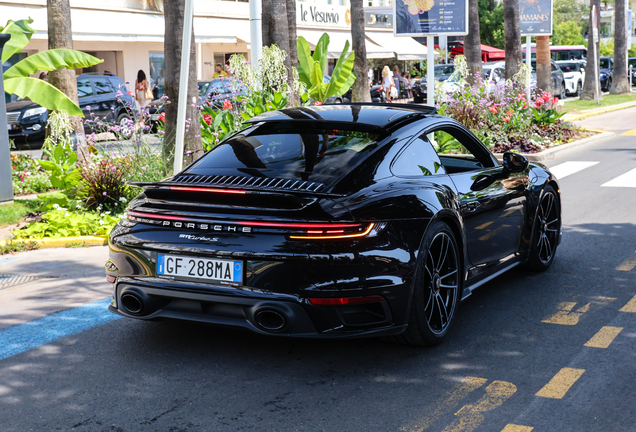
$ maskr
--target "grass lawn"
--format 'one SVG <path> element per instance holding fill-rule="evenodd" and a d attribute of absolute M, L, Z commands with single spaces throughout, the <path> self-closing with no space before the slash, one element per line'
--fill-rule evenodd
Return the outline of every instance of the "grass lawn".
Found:
<path fill-rule="evenodd" d="M 27 214 L 36 210 L 39 205 L 39 200 L 22 200 L 16 199 L 13 204 L 7 205 L 0 205 L 0 227 L 12 224 L 16 224 Z"/>
<path fill-rule="evenodd" d="M 631 94 L 621 95 L 604 95 L 598 106 L 594 100 L 578 100 L 564 103 L 563 107 L 566 113 L 575 113 L 586 110 L 611 106 L 628 102 L 636 102 L 636 92 Z"/>

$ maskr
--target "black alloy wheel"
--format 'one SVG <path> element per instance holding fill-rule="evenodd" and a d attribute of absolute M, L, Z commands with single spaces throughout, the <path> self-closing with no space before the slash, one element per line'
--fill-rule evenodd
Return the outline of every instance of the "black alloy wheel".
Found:
<path fill-rule="evenodd" d="M 608 78 L 607 83 L 606 91 L 610 91 L 612 83 L 612 78 L 610 78 L 612 77 Z"/>
<path fill-rule="evenodd" d="M 575 95 L 575 96 L 580 97 L 582 92 L 582 85 L 581 81 L 578 81 L 577 84 Z"/>
<path fill-rule="evenodd" d="M 533 271 L 543 271 L 550 267 L 554 259 L 559 240 L 561 227 L 560 204 L 554 190 L 551 186 L 547 186 L 537 211 L 536 220 L 529 258 L 525 266 Z"/>
<path fill-rule="evenodd" d="M 560 99 L 563 100 L 566 98 L 566 94 L 565 85 L 562 81 L 560 95 Z"/>
<path fill-rule="evenodd" d="M 417 267 L 408 328 L 400 335 L 389 337 L 391 341 L 410 345 L 425 346 L 432 346 L 441 343 L 448 331 L 453 321 L 460 297 L 461 282 L 460 259 L 456 239 L 451 229 L 443 222 L 435 222 L 428 230 L 424 240 Z"/>

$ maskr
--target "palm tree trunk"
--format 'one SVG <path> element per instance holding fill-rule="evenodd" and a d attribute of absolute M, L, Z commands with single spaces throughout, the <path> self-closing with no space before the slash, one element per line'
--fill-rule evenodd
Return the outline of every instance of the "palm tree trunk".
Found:
<path fill-rule="evenodd" d="M 549 36 L 536 36 L 536 65 L 537 87 L 545 92 L 552 93 L 551 64 L 549 41 Z"/>
<path fill-rule="evenodd" d="M 290 27 L 293 27 L 293 33 L 296 32 L 295 24 L 296 20 L 294 12 L 293 22 L 290 23 L 287 8 L 287 4 L 289 0 L 263 0 L 262 27 L 262 40 L 263 46 L 270 46 L 274 44 L 287 54 L 284 61 L 285 66 L 288 72 L 287 80 L 291 90 L 293 87 L 293 80 L 291 72 L 292 63 L 290 41 Z M 296 62 L 292 66 L 297 66 L 297 53 L 296 56 Z"/>
<path fill-rule="evenodd" d="M 620 94 L 631 93 L 631 91 L 627 77 L 627 63 L 626 54 L 627 50 L 626 41 L 626 13 L 624 1 L 615 1 L 615 22 L 614 49 L 614 66 L 612 76 L 613 81 L 609 90 L 611 94 Z"/>
<path fill-rule="evenodd" d="M 164 42 L 165 68 L 165 93 L 170 103 L 165 104 L 165 132 L 163 146 L 163 152 L 167 167 L 167 171 L 170 172 L 174 159 L 177 119 L 182 43 L 185 7 L 185 0 L 172 0 L 164 3 L 165 30 Z M 188 164 L 201 155 L 203 151 L 200 129 L 200 120 L 198 104 L 198 88 L 196 76 L 196 56 L 194 32 L 191 41 L 189 67 L 186 111 L 185 148 L 184 162 Z"/>
<path fill-rule="evenodd" d="M 356 79 L 353 84 L 352 89 L 352 102 L 371 102 L 368 77 L 367 75 L 368 67 L 365 40 L 365 30 L 364 25 L 365 21 L 363 5 L 363 0 L 351 0 L 351 22 L 352 48 L 355 54 L 353 70 Z"/>
<path fill-rule="evenodd" d="M 71 10 L 69 0 L 47 0 L 48 49 L 73 49 L 72 31 L 71 24 Z M 75 70 L 65 69 L 58 70 L 50 71 L 49 76 L 49 83 L 57 88 L 78 105 L 78 94 Z M 89 155 L 87 148 L 84 133 L 83 120 L 79 117 L 69 117 L 76 135 L 80 160 L 85 160 Z M 47 136 L 49 131 L 47 127 Z"/>
<path fill-rule="evenodd" d="M 504 23 L 505 45 L 505 79 L 511 79 L 520 70 L 522 62 L 521 37 L 520 33 L 519 10 L 519 4 L 518 0 L 504 0 Z"/>
<path fill-rule="evenodd" d="M 297 46 L 296 11 L 296 0 L 286 0 L 287 17 L 288 21 L 289 43 L 289 48 L 288 55 L 290 59 L 290 66 L 296 68 L 298 64 Z M 290 69 L 288 81 L 290 85 L 290 101 L 293 101 L 293 105 L 298 105 L 300 101 L 293 86 L 293 76 Z"/>
<path fill-rule="evenodd" d="M 478 5 L 478 0 L 469 0 L 469 33 L 465 36 L 464 43 L 464 51 L 469 71 L 468 83 L 469 82 L 473 84 L 479 81 L 483 74 L 481 54 L 481 46 L 480 29 Z"/>
<path fill-rule="evenodd" d="M 584 85 L 582 93 L 580 97 L 581 100 L 594 100 L 596 96 L 596 86 L 599 79 L 598 61 L 600 53 L 600 46 L 598 42 L 594 44 L 593 31 L 593 17 L 592 10 L 593 6 L 596 6 L 597 16 L 597 22 L 600 22 L 600 0 L 591 0 L 588 33 L 588 51 Z M 602 99 L 602 93 L 599 89 L 599 99 Z M 597 84 L 600 88 L 600 83 Z"/>

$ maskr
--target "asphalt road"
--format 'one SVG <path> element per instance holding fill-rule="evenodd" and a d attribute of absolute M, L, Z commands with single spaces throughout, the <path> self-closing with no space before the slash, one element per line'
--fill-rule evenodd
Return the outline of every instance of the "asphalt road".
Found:
<path fill-rule="evenodd" d="M 586 124 L 610 128 L 617 136 L 559 154 L 546 164 L 562 175 L 563 239 L 552 268 L 540 274 L 515 269 L 484 286 L 460 305 L 458 318 L 445 343 L 436 348 L 424 349 L 394 345 L 375 339 L 327 341 L 270 338 L 232 330 L 178 322 L 151 323 L 125 319 L 117 319 L 0 360 L 0 431 L 11 431 L 403 431 L 488 432 L 635 431 L 636 375 L 634 371 L 636 342 L 636 170 L 636 149 L 635 108 L 586 120 Z M 104 298 L 110 287 L 97 274 L 106 248 L 87 250 L 58 250 L 66 266 L 58 269 L 57 289 L 38 290 L 32 282 L 0 290 L 0 324 L 11 325 L 51 313 L 37 309 L 50 300 L 58 303 L 50 307 L 63 309 L 65 297 L 75 293 L 74 303 Z M 10 262 L 0 262 L 0 272 L 29 270 L 23 253 Z M 85 265 L 84 286 L 65 287 Z M 17 310 L 10 323 L 2 321 L 9 310 Z M 2 338 L 7 329 L 0 333 L 0 348 L 8 342 Z"/>

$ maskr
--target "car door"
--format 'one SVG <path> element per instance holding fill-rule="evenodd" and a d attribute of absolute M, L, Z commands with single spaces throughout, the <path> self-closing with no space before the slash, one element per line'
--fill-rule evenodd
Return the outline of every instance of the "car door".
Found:
<path fill-rule="evenodd" d="M 92 107 L 93 112 L 102 120 L 110 123 L 114 122 L 114 111 L 111 109 L 114 105 L 116 91 L 107 77 L 92 77 L 91 82 L 94 90 L 95 98 L 94 108 Z"/>
<path fill-rule="evenodd" d="M 528 183 L 527 171 L 509 176 L 504 175 L 503 168 L 490 153 L 475 137 L 458 127 L 451 125 L 438 127 L 432 131 L 428 131 L 443 166 L 456 188 L 460 214 L 463 220 L 466 232 L 469 258 L 474 266 L 483 265 L 495 262 L 520 250 L 527 205 L 526 190 Z"/>
<path fill-rule="evenodd" d="M 91 117 L 91 111 L 93 107 L 95 100 L 92 87 L 88 78 L 77 79 L 78 99 L 79 105 L 83 112 L 85 117 L 85 120 L 89 120 Z"/>

